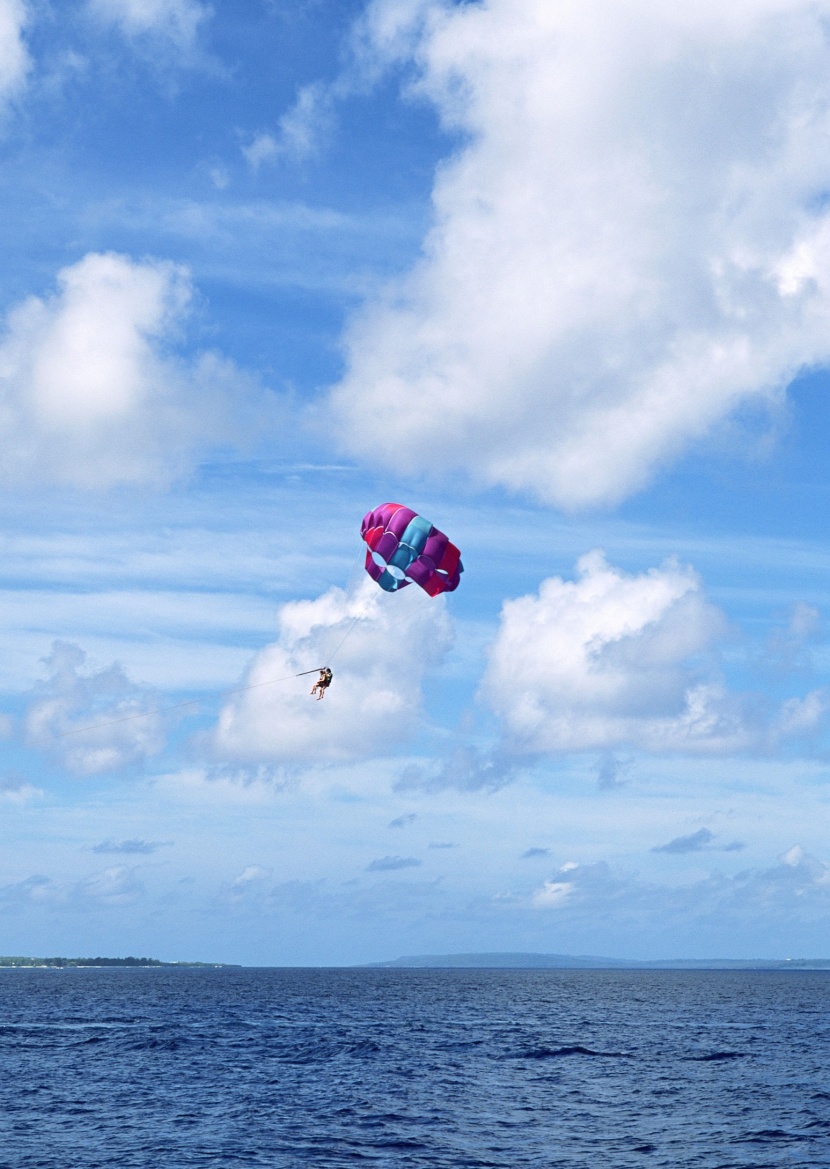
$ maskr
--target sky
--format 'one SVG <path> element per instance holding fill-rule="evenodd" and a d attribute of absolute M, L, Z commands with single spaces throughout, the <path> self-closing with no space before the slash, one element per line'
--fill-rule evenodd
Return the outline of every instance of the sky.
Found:
<path fill-rule="evenodd" d="M 0 953 L 135 956 L 266 965 L 360 964 L 410 954 L 521 951 L 641 958 L 826 957 L 830 888 L 830 437 L 830 0 L 701 0 L 693 7 L 617 0 L 0 0 L 0 620 Z M 411 505 L 460 546 L 465 570 L 457 592 L 434 599 L 415 586 L 387 595 L 362 571 L 361 517 L 385 500 Z M 335 681 L 319 704 L 300 673 L 329 662 Z"/>

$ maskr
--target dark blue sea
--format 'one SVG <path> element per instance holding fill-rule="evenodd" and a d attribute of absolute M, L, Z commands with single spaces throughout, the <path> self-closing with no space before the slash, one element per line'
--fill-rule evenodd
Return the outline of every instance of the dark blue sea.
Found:
<path fill-rule="evenodd" d="M 700 1167 L 830 1167 L 830 973 L 786 972 L 163 969 L 17 970 L 0 972 L 0 1165 L 5 1169 L 127 1169 L 356 1167 L 406 1169 Z"/>

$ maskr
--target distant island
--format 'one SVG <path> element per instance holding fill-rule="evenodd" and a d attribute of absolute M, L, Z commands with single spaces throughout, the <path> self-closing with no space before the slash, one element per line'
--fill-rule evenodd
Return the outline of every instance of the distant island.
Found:
<path fill-rule="evenodd" d="M 137 957 L 113 958 L 102 957 L 80 958 L 52 957 L 0 956 L 0 968 L 44 968 L 107 967 L 203 967 L 218 968 L 227 964 L 221 963 L 191 962 L 164 962 L 155 958 Z"/>
<path fill-rule="evenodd" d="M 800 969 L 805 970 L 830 970 L 830 959 L 681 959 L 635 960 L 590 956 L 574 956 L 553 954 L 496 952 L 441 955 L 407 956 L 388 961 L 366 964 L 372 968 L 493 969 L 682 969 L 746 969 L 769 970 Z"/>

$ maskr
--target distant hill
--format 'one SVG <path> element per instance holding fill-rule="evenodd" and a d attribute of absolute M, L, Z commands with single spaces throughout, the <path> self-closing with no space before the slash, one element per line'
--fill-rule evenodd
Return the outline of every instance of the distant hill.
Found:
<path fill-rule="evenodd" d="M 667 959 L 644 961 L 592 956 L 578 956 L 531 953 L 472 953 L 464 954 L 406 956 L 389 961 L 367 964 L 373 968 L 536 969 L 772 969 L 830 969 L 830 959 Z"/>
<path fill-rule="evenodd" d="M 103 967 L 214 967 L 225 965 L 221 963 L 184 962 L 167 963 L 157 959 L 140 957 L 110 958 L 104 957 L 82 958 L 50 957 L 45 958 L 18 956 L 0 956 L 0 968 L 44 968 Z"/>

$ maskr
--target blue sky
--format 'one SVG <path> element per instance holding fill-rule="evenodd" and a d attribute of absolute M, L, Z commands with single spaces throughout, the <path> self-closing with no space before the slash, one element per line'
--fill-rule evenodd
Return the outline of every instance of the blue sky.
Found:
<path fill-rule="evenodd" d="M 642 957 L 825 956 L 830 892 L 827 393 L 830 358 L 829 4 L 766 0 L 662 12 L 636 0 L 553 6 L 542 0 L 213 0 L 0 0 L 0 265 L 1 609 L 0 952 L 130 954 L 274 964 L 366 962 L 409 953 L 522 950 Z M 434 601 L 415 588 L 383 595 L 360 570 L 360 518 L 383 500 L 406 501 L 460 545 L 466 569 L 458 592 Z M 269 684 L 334 654 L 334 683 L 324 702 L 311 704 L 305 679 Z"/>

